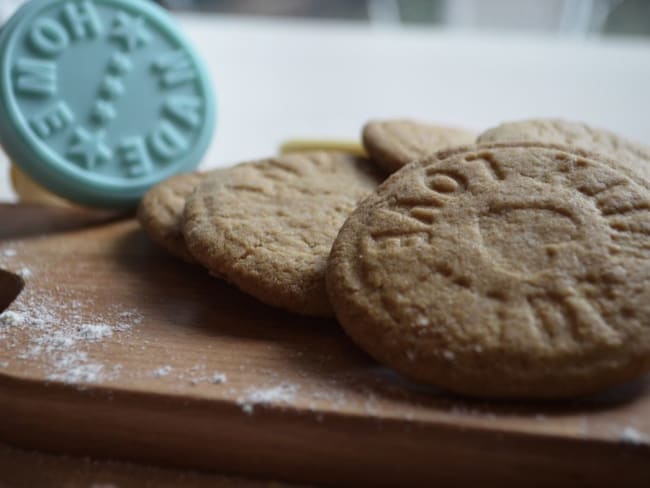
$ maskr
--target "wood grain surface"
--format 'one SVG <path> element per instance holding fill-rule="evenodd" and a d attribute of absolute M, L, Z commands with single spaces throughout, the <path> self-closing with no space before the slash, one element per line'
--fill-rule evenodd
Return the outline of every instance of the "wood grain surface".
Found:
<path fill-rule="evenodd" d="M 0 444 L 0 488 L 47 488 L 51 487 L 72 488 L 247 488 L 297 488 L 301 485 L 226 476 L 192 470 L 181 470 L 127 463 L 66 456 L 14 448 Z"/>
<path fill-rule="evenodd" d="M 560 403 L 519 403 L 470 400 L 407 382 L 357 349 L 333 321 L 300 318 L 262 305 L 199 269 L 168 257 L 146 238 L 133 220 L 95 219 L 57 209 L 50 219 L 46 208 L 0 206 L 0 228 L 14 227 L 15 234 L 0 233 L 0 267 L 13 274 L 0 274 L 0 306 L 12 301 L 0 327 L 0 442 L 49 451 L 313 483 L 388 486 L 494 483 L 533 486 L 650 486 L 650 381 L 640 381 L 596 397 Z"/>

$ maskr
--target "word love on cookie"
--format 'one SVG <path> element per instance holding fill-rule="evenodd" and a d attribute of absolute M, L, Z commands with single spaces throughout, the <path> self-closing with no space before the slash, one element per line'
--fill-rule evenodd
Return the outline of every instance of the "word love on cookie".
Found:
<path fill-rule="evenodd" d="M 0 139 L 9 156 L 33 178 L 59 195 L 82 204 L 105 207 L 133 206 L 148 188 L 171 175 L 195 168 L 206 150 L 214 128 L 215 104 L 211 86 L 202 63 L 165 12 L 150 2 L 142 0 L 32 0 L 17 12 L 0 33 Z"/>

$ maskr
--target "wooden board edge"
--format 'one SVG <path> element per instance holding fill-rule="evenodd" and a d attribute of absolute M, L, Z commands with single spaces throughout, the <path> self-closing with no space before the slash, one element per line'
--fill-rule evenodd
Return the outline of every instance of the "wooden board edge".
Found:
<path fill-rule="evenodd" d="M 180 397 L 153 395 L 95 387 L 82 390 L 61 384 L 44 384 L 0 375 L 0 419 L 0 441 L 20 447 L 99 458 L 151 463 L 158 465 L 208 470 L 231 474 L 335 485 L 429 486 L 433 483 L 463 484 L 482 479 L 497 482 L 502 486 L 526 484 L 533 480 L 555 486 L 646 486 L 650 475 L 650 447 L 644 445 L 616 444 L 589 440 L 567 439 L 409 422 L 405 420 L 350 417 L 343 414 L 323 414 L 273 406 L 257 406 L 250 416 L 235 404 Z"/>

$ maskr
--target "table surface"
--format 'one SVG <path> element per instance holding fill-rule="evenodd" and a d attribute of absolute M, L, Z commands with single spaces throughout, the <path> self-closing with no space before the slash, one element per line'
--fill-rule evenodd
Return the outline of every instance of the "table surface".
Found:
<path fill-rule="evenodd" d="M 299 485 L 270 481 L 250 479 L 189 470 L 180 470 L 112 461 L 100 461 L 19 449 L 0 443 L 0 488 L 48 487 L 83 488 L 140 488 L 144 487 L 171 488 L 299 488 Z"/>
<path fill-rule="evenodd" d="M 592 125 L 609 128 L 642 142 L 650 143 L 650 40 L 584 39 L 450 31 L 428 28 L 408 28 L 375 27 L 357 23 L 323 22 L 299 20 L 283 21 L 209 15 L 178 15 L 180 23 L 207 62 L 219 96 L 218 128 L 213 143 L 201 166 L 208 169 L 274 153 L 283 140 L 296 137 L 357 138 L 362 124 L 370 118 L 408 116 L 481 130 L 505 120 L 545 116 L 584 120 Z M 6 161 L 0 156 L 0 202 L 14 199 L 8 183 Z"/>

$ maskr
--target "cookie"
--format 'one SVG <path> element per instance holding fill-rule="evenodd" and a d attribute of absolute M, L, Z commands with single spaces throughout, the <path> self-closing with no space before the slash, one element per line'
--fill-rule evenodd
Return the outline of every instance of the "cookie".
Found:
<path fill-rule="evenodd" d="M 460 129 L 435 125 L 407 119 L 398 119 L 394 120 L 372 121 L 364 126 L 362 134 L 363 143 L 370 157 L 389 172 L 394 172 L 414 160 L 420 159 L 443 149 L 464 145 L 473 144 L 476 138 L 476 134 Z"/>
<path fill-rule="evenodd" d="M 184 214 L 183 232 L 190 252 L 205 267 L 265 303 L 301 314 L 316 316 L 331 316 L 332 312 L 325 289 L 324 276 L 327 258 L 332 244 L 342 224 L 360 200 L 373 191 L 382 179 L 382 175 L 368 160 L 343 153 L 329 152 L 315 152 L 288 155 L 242 164 L 224 171 L 217 176 L 207 176 L 187 201 Z"/>
<path fill-rule="evenodd" d="M 137 215 L 139 222 L 151 239 L 173 255 L 191 263 L 195 261 L 187 249 L 182 232 L 181 221 L 186 198 L 191 194 L 201 179 L 201 174 L 195 172 L 178 175 L 170 178 L 154 187 L 146 193 L 139 205 Z"/>
<path fill-rule="evenodd" d="M 531 119 L 505 123 L 486 131 L 479 136 L 477 143 L 541 142 L 565 145 L 603 154 L 650 182 L 650 147 L 626 139 L 610 131 L 591 127 L 585 123 L 569 121 L 558 119 Z"/>
<path fill-rule="evenodd" d="M 331 303 L 342 326 L 356 343 L 380 361 L 410 377 L 463 394 L 493 397 L 556 398 L 592 393 L 638 376 L 650 370 L 650 189 L 641 179 L 633 180 L 600 156 L 541 144 L 522 144 L 465 148 L 449 151 L 410 165 L 392 176 L 356 209 L 344 225 L 333 246 L 326 277 Z"/>

